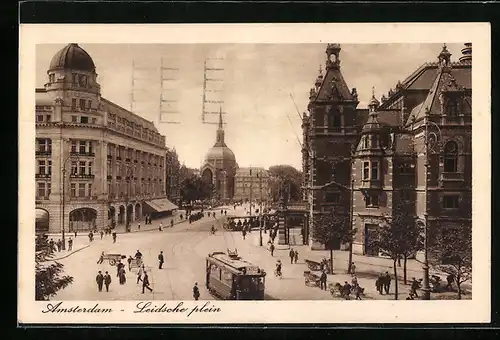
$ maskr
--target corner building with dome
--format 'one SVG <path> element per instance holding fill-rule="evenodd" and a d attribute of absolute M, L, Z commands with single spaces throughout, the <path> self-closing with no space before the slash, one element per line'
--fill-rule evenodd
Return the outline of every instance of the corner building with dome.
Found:
<path fill-rule="evenodd" d="M 236 158 L 232 150 L 226 145 L 225 141 L 224 124 L 222 115 L 222 111 L 219 115 L 218 127 L 216 133 L 216 141 L 212 148 L 209 149 L 207 153 L 203 164 L 200 170 L 201 176 L 203 181 L 212 185 L 213 190 L 212 194 L 212 198 L 222 200 L 227 200 L 232 199 L 234 195 L 236 170 L 238 169 Z"/>
<path fill-rule="evenodd" d="M 47 72 L 48 81 L 43 88 L 37 88 L 35 117 L 36 131 L 36 167 L 35 171 L 36 191 L 36 232 L 60 233 L 63 225 L 66 232 L 85 231 L 114 224 L 119 225 L 139 220 L 146 214 L 154 214 L 171 205 L 165 196 L 165 157 L 166 153 L 165 136 L 161 135 L 153 123 L 102 97 L 95 65 L 89 54 L 77 44 L 71 43 L 56 53 L 52 59 Z"/>

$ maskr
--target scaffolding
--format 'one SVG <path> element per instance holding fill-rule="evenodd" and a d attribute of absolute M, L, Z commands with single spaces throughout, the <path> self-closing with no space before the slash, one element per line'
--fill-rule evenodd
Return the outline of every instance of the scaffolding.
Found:
<path fill-rule="evenodd" d="M 212 58 L 206 57 L 204 63 L 204 75 L 203 88 L 202 111 L 202 124 L 218 124 L 218 120 L 209 119 L 210 116 L 222 114 L 227 114 L 222 109 L 224 103 L 223 96 L 223 75 L 224 69 L 222 65 L 224 58 Z"/>

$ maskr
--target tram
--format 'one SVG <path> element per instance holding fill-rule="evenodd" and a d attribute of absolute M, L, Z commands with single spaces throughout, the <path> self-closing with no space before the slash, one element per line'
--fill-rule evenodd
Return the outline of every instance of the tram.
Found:
<path fill-rule="evenodd" d="M 206 286 L 213 296 L 226 300 L 263 300 L 265 287 L 265 271 L 249 262 L 242 259 L 235 253 L 228 252 L 228 254 L 221 252 L 214 252 L 208 255 L 206 259 Z"/>

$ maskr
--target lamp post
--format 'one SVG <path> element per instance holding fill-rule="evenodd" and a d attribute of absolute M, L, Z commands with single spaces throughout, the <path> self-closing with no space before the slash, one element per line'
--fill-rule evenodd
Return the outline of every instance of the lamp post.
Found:
<path fill-rule="evenodd" d="M 250 218 L 252 215 L 252 201 L 253 185 L 252 171 L 251 167 L 249 172 L 250 176 L 250 205 L 249 212 Z"/>
<path fill-rule="evenodd" d="M 130 185 L 131 177 L 133 174 L 131 166 L 127 166 L 126 175 L 127 188 L 126 195 L 125 199 L 126 199 L 125 219 L 125 228 L 126 232 L 130 232 L 130 223 L 128 214 L 129 208 L 128 210 L 129 204 L 129 197 Z"/>
<path fill-rule="evenodd" d="M 62 172 L 62 194 L 61 192 L 62 198 L 62 219 L 61 223 L 62 235 L 62 250 L 66 250 L 65 237 L 65 203 L 66 191 L 65 187 L 66 177 L 66 166 L 67 162 L 71 159 L 73 155 L 71 153 L 64 159 L 63 163 Z M 76 160 L 78 163 L 78 158 Z"/>
<path fill-rule="evenodd" d="M 257 174 L 257 178 L 259 178 L 260 193 L 260 197 L 259 222 L 259 228 L 260 238 L 259 245 L 262 246 L 263 246 L 263 237 L 262 233 L 263 225 L 262 203 L 262 176 L 260 170 Z"/>
<path fill-rule="evenodd" d="M 424 179 L 425 181 L 424 192 L 425 201 L 424 220 L 424 248 L 423 275 L 422 300 L 430 300 L 429 270 L 428 253 L 428 181 L 429 153 L 434 152 L 430 146 L 430 144 L 438 143 L 438 139 L 436 135 L 434 141 L 434 142 L 429 138 L 429 131 L 428 127 L 430 123 L 437 128 L 440 137 L 439 140 L 441 140 L 441 130 L 437 124 L 429 120 L 429 112 L 430 111 L 426 110 L 424 118 L 425 133 L 424 136 L 425 156 L 424 167 L 425 171 L 425 175 Z"/>

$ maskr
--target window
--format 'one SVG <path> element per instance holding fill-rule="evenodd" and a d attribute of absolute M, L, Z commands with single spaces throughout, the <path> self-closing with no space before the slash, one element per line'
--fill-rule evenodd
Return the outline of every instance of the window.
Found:
<path fill-rule="evenodd" d="M 87 104 L 87 108 L 90 109 L 91 109 L 92 104 L 92 100 L 88 100 Z"/>
<path fill-rule="evenodd" d="M 364 163 L 363 161 L 363 174 L 362 179 L 364 180 L 368 180 L 369 178 L 369 169 L 370 171 L 369 165 L 370 167 L 369 162 L 365 161 Z"/>
<path fill-rule="evenodd" d="M 413 174 L 414 172 L 414 165 L 410 163 L 402 163 L 404 164 L 400 164 L 399 169 L 400 167 L 400 174 Z"/>
<path fill-rule="evenodd" d="M 72 98 L 72 104 L 71 108 L 72 106 L 72 111 L 76 111 L 76 109 L 77 103 L 76 98 Z"/>
<path fill-rule="evenodd" d="M 88 144 L 88 150 L 89 154 L 92 154 L 92 141 L 89 141 Z"/>
<path fill-rule="evenodd" d="M 457 172 L 458 148 L 458 146 L 456 142 L 451 141 L 447 143 L 446 144 L 444 150 L 444 172 L 449 172 L 453 173 Z"/>
<path fill-rule="evenodd" d="M 325 200 L 327 203 L 331 203 L 338 204 L 340 201 L 340 194 L 338 193 L 326 193 Z"/>
<path fill-rule="evenodd" d="M 77 116 L 71 116 L 72 120 L 73 123 L 77 123 Z"/>
<path fill-rule="evenodd" d="M 45 182 L 38 182 L 37 185 L 37 196 L 40 197 L 45 197 Z"/>
<path fill-rule="evenodd" d="M 42 161 L 38 161 L 38 174 L 43 175 L 45 175 L 45 171 L 46 169 L 45 164 L 46 164 L 44 160 L 40 160 Z"/>
<path fill-rule="evenodd" d="M 337 113 L 333 114 L 330 114 L 328 117 L 329 122 L 329 126 L 332 127 L 336 128 L 341 127 L 341 118 L 339 114 Z"/>
<path fill-rule="evenodd" d="M 51 139 L 37 139 L 38 149 L 38 151 L 43 152 L 51 152 Z"/>
<path fill-rule="evenodd" d="M 85 154 L 86 152 L 86 142 L 84 141 L 80 141 L 79 144 L 79 153 L 81 154 Z"/>
<path fill-rule="evenodd" d="M 71 188 L 70 193 L 71 197 L 76 197 L 76 183 L 71 183 L 70 187 L 71 185 Z"/>
<path fill-rule="evenodd" d="M 78 183 L 78 196 L 80 197 L 84 197 L 85 195 L 85 185 L 86 187 L 85 183 Z"/>
<path fill-rule="evenodd" d="M 51 122 L 51 115 L 46 115 L 46 120 L 47 122 Z"/>
<path fill-rule="evenodd" d="M 49 182 L 50 183 L 46 183 L 46 193 L 47 197 L 51 195 L 51 183 Z"/>
<path fill-rule="evenodd" d="M 36 117 L 36 121 L 39 122 L 43 122 L 44 120 L 44 119 L 43 115 L 37 115 Z"/>
<path fill-rule="evenodd" d="M 85 110 L 85 103 L 86 103 L 85 99 L 79 99 L 79 106 L 81 110 Z"/>
<path fill-rule="evenodd" d="M 49 82 L 55 82 L 55 74 L 50 74 L 49 77 Z"/>
<path fill-rule="evenodd" d="M 51 174 L 52 160 L 51 162 L 50 160 L 48 161 L 47 172 L 50 176 Z"/>
<path fill-rule="evenodd" d="M 88 195 L 89 197 L 92 196 L 92 185 L 90 182 L 88 185 Z"/>
<path fill-rule="evenodd" d="M 85 161 L 80 161 L 79 164 L 79 174 L 81 175 L 85 175 Z"/>
<path fill-rule="evenodd" d="M 446 114 L 449 116 L 456 117 L 458 114 L 458 104 L 456 99 L 449 99 L 447 103 L 446 110 Z"/>
<path fill-rule="evenodd" d="M 459 195 L 447 195 L 443 197 L 443 208 L 446 209 L 458 209 L 459 207 Z"/>
<path fill-rule="evenodd" d="M 404 190 L 400 192 L 400 194 L 401 200 L 406 202 L 411 201 L 411 191 L 408 190 Z"/>
<path fill-rule="evenodd" d="M 80 119 L 80 123 L 87 124 L 88 124 L 89 120 L 88 117 L 85 116 L 81 116 Z"/>
<path fill-rule="evenodd" d="M 71 153 L 77 153 L 77 141 L 73 140 L 71 142 Z"/>
<path fill-rule="evenodd" d="M 371 138 L 371 144 L 372 148 L 378 148 L 379 146 L 379 140 L 378 135 L 372 135 Z"/>
<path fill-rule="evenodd" d="M 76 161 L 72 161 L 71 164 L 71 174 L 76 175 L 78 173 L 77 168 L 77 163 Z"/>
<path fill-rule="evenodd" d="M 96 118 L 92 118 L 91 120 L 92 124 L 96 124 Z"/>
<path fill-rule="evenodd" d="M 111 176 L 112 166 L 111 168 L 111 163 L 109 160 L 107 163 L 107 176 Z"/>
<path fill-rule="evenodd" d="M 363 136 L 362 139 L 362 145 L 363 149 L 368 149 L 369 147 L 369 137 L 367 136 Z"/>
<path fill-rule="evenodd" d="M 72 75 L 72 80 L 73 84 L 76 84 L 74 85 L 78 84 L 78 74 L 74 73 Z"/>
<path fill-rule="evenodd" d="M 92 162 L 88 162 L 88 174 L 91 175 L 92 175 Z"/>
<path fill-rule="evenodd" d="M 365 198 L 366 202 L 366 207 L 378 207 L 379 203 L 379 198 L 378 194 L 377 194 L 369 193 L 371 194 L 367 194 Z"/>
<path fill-rule="evenodd" d="M 378 162 L 376 161 L 372 161 L 371 166 L 371 180 L 377 180 L 379 179 L 378 170 Z"/>

